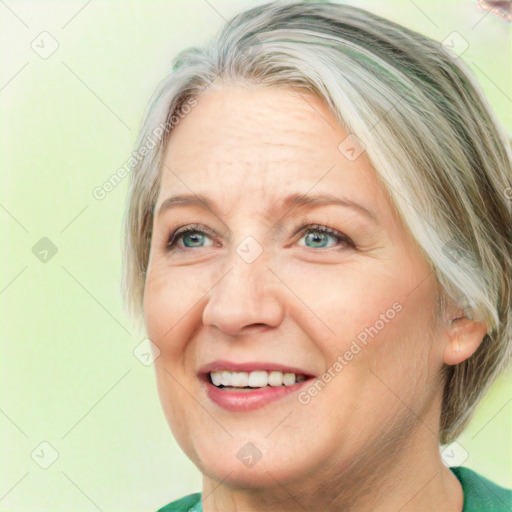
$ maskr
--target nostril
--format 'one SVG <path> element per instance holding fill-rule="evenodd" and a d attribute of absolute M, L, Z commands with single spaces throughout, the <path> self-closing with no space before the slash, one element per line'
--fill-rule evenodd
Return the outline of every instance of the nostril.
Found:
<path fill-rule="evenodd" d="M 269 327 L 267 324 L 261 323 L 253 323 L 255 324 L 251 324 L 245 328 L 245 330 L 256 331 L 260 331 L 268 328 Z"/>

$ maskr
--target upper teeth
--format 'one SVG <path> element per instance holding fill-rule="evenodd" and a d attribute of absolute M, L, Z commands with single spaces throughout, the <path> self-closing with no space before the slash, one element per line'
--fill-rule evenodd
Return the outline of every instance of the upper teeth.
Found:
<path fill-rule="evenodd" d="M 215 386 L 236 387 L 249 387 L 253 388 L 264 387 L 268 385 L 273 386 L 279 386 L 283 385 L 288 386 L 306 380 L 305 375 L 297 375 L 293 373 L 285 373 L 278 371 L 271 371 L 233 372 L 224 370 L 222 371 L 215 371 L 210 373 L 211 379 Z"/>

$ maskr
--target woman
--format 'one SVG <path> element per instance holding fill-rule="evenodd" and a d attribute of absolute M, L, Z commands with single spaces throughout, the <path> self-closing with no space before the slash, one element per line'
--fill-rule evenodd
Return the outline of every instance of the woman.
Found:
<path fill-rule="evenodd" d="M 155 364 L 160 399 L 171 429 L 182 449 L 203 474 L 203 490 L 163 507 L 160 511 L 419 511 L 474 512 L 511 510 L 511 493 L 465 467 L 447 469 L 438 445 L 451 443 L 465 427 L 481 397 L 510 360 L 511 306 L 511 157 L 510 146 L 478 88 L 458 58 L 432 40 L 358 8 L 332 3 L 272 2 L 235 15 L 209 47 L 188 49 L 176 59 L 173 73 L 164 80 L 149 104 L 137 144 L 141 159 L 134 165 L 126 221 L 124 290 L 132 312 L 141 318 L 158 357 Z"/>

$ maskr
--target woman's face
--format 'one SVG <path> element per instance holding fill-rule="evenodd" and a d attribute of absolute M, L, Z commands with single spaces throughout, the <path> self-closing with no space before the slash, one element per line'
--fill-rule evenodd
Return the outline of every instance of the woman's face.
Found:
<path fill-rule="evenodd" d="M 197 106 L 173 129 L 165 156 L 160 192 L 156 204 L 143 307 L 148 337 L 161 351 L 154 364 L 161 403 L 173 433 L 184 451 L 207 476 L 242 487 L 298 482 L 309 477 L 324 479 L 344 474 L 357 475 L 357 468 L 378 466 L 392 450 L 394 460 L 418 455 L 406 449 L 396 451 L 420 439 L 437 447 L 440 393 L 441 335 L 436 330 L 436 298 L 439 287 L 424 258 L 389 203 L 384 190 L 364 151 L 337 122 L 320 98 L 293 89 L 247 89 L 233 86 L 200 97 Z M 293 375 L 284 377 L 288 386 L 278 383 L 282 372 L 308 379 L 292 385 Z M 210 383 L 209 371 L 234 371 L 214 375 L 225 387 Z M 179 228 L 190 227 L 193 231 L 177 235 L 169 248 L 170 237 Z M 172 203 L 171 196 L 188 196 Z"/>

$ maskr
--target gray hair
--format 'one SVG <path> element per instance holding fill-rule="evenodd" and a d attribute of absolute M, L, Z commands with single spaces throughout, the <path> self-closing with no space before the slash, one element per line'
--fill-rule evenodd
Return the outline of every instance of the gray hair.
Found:
<path fill-rule="evenodd" d="M 255 87 L 294 87 L 310 91 L 324 99 L 341 124 L 359 140 L 401 218 L 422 251 L 440 285 L 442 305 L 449 299 L 464 309 L 466 316 L 485 321 L 488 329 L 482 344 L 468 360 L 446 368 L 439 440 L 444 444 L 454 439 L 464 429 L 477 404 L 496 376 L 507 367 L 511 353 L 511 189 L 512 161 L 510 144 L 475 80 L 460 58 L 449 53 L 437 42 L 365 10 L 339 3 L 271 2 L 244 11 L 233 17 L 207 46 L 187 48 L 174 59 L 172 72 L 162 81 L 147 106 L 136 145 L 138 154 L 145 147 L 144 155 L 133 166 L 125 220 L 122 293 L 129 312 L 140 327 L 146 273 L 149 256 L 154 207 L 159 190 L 163 155 L 172 129 L 207 89 L 229 83 Z M 148 140 L 159 139 L 149 150 Z"/>

